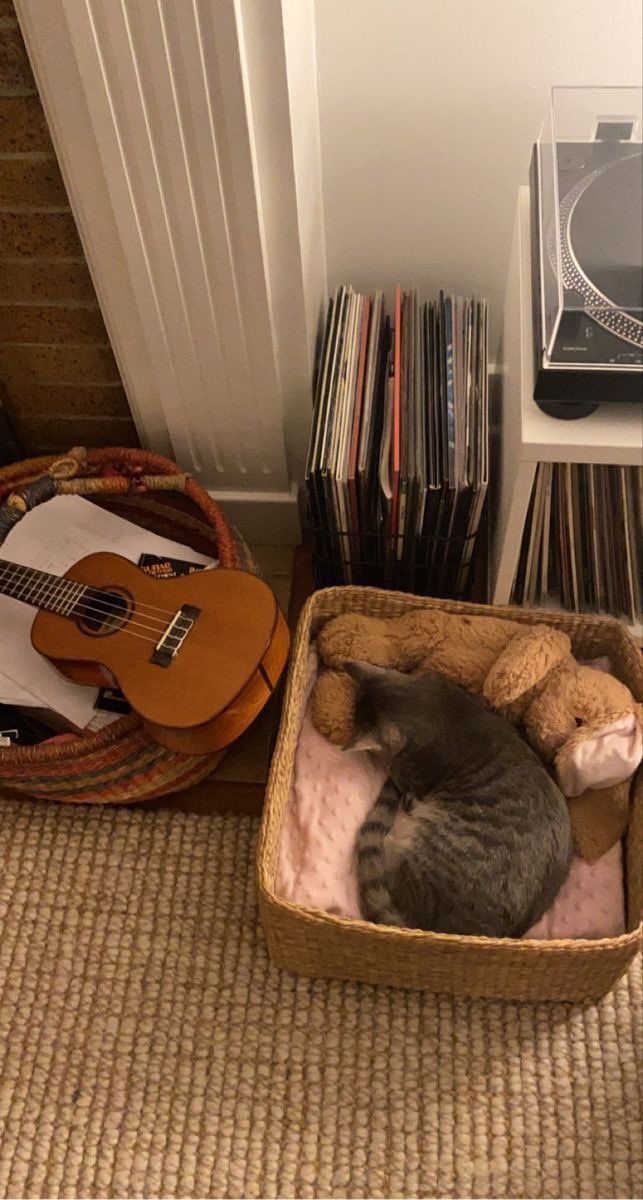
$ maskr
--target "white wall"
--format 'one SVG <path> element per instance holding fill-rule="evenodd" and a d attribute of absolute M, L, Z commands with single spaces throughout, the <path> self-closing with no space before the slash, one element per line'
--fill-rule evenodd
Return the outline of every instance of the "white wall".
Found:
<path fill-rule="evenodd" d="M 491 355 L 495 356 L 517 187 L 526 180 L 532 143 L 536 139 L 552 85 L 641 83 L 641 0 L 316 0 L 323 181 L 329 288 L 346 281 L 363 288 L 417 285 L 427 297 L 439 288 L 487 295 L 492 311 Z"/>

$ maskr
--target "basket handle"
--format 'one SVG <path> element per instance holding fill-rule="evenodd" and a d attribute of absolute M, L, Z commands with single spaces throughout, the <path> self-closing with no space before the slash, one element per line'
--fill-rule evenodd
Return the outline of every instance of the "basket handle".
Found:
<path fill-rule="evenodd" d="M 27 512 L 56 495 L 58 491 L 58 482 L 76 473 L 85 454 L 79 447 L 71 451 L 65 458 L 54 462 L 46 472 L 28 482 L 24 488 L 11 492 L 0 508 L 0 545 L 4 542 L 9 532 Z"/>
<path fill-rule="evenodd" d="M 5 492 L 6 498 L 0 507 L 0 546 L 16 523 L 31 509 L 59 494 L 89 495 L 155 490 L 174 490 L 184 493 L 201 509 L 215 531 L 220 565 L 226 569 L 240 566 L 239 553 L 229 526 L 220 508 L 191 475 L 178 471 L 176 464 L 164 457 L 148 451 L 111 447 L 89 451 L 82 447 L 75 447 L 63 458 L 29 460 L 0 474 L 0 496 Z M 12 491 L 11 479 L 19 483 Z M 8 483 L 2 488 L 2 475 Z"/>

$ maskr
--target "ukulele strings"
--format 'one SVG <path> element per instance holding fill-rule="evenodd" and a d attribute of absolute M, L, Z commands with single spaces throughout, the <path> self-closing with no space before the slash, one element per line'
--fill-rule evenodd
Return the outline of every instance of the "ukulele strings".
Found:
<path fill-rule="evenodd" d="M 27 567 L 23 568 L 20 564 L 7 563 L 8 571 L 5 568 L 5 573 L 0 576 L 0 583 L 5 582 L 28 582 L 18 572 L 23 569 L 31 571 L 33 568 Z M 154 611 L 168 617 L 172 617 L 175 610 L 170 610 L 154 605 L 145 604 L 137 602 L 136 606 L 137 610 L 148 610 L 150 613 Z M 102 592 L 108 591 L 108 588 L 99 588 L 93 589 L 91 584 L 83 584 L 78 581 L 66 579 L 64 576 L 52 576 L 61 583 L 71 584 Z"/>
<path fill-rule="evenodd" d="M 113 632 L 118 632 L 130 636 L 134 636 L 151 644 L 158 645 L 162 637 L 157 636 L 151 637 L 144 634 L 137 633 L 129 626 L 133 624 L 139 625 L 142 628 L 152 628 L 139 623 L 128 620 L 123 624 L 114 628 Z M 82 606 L 78 605 L 70 616 L 71 620 L 75 616 Z M 169 642 L 176 638 L 173 634 L 162 640 Z M 92 612 L 96 610 L 86 610 Z"/>
<path fill-rule="evenodd" d="M 135 636 L 157 646 L 168 626 L 164 625 L 155 630 L 154 627 L 126 618 L 123 624 L 115 626 L 113 631 Z M 79 601 L 64 619 L 72 619 L 78 617 L 97 616 L 102 618 L 113 613 L 111 609 L 99 609 L 95 606 L 84 605 Z M 155 636 L 151 637 L 144 634 L 134 632 L 130 627 L 132 625 L 154 632 Z M 175 640 L 176 634 L 169 634 L 166 640 L 170 641 Z M 13 597 L 19 599 L 21 597 Z"/>
<path fill-rule="evenodd" d="M 113 613 L 113 607 L 107 603 L 85 602 L 80 595 L 67 614 L 57 614 L 70 617 L 80 611 L 87 614 L 102 616 Z M 130 622 L 152 632 L 162 633 L 167 628 L 168 622 L 161 621 L 160 618 L 152 617 L 146 619 L 159 623 L 157 627 L 153 624 L 147 624 L 137 621 Z M 17 582 L 19 586 L 23 577 L 15 574 L 8 582 Z M 170 618 L 176 616 L 176 611 L 160 609 Z M 62 601 L 65 597 L 61 595 L 57 597 L 54 593 L 50 598 L 54 603 L 58 600 Z M 16 593 L 12 598 L 30 603 L 22 595 Z M 9 577 L 5 575 L 2 581 L 7 581 Z M 133 611 L 137 611 L 136 604 Z M 68 597 L 71 604 L 72 598 Z"/>
<path fill-rule="evenodd" d="M 69 611 L 68 616 L 72 617 L 81 610 L 85 613 L 91 613 L 98 616 L 106 616 L 114 614 L 114 607 L 104 600 L 98 603 L 94 600 L 87 601 L 81 595 Z M 138 621 L 128 618 L 131 623 L 152 632 L 161 632 L 166 629 L 171 622 L 162 621 L 156 617 L 149 618 L 144 614 L 140 614 L 144 617 L 144 621 Z M 176 615 L 176 611 L 167 613 L 171 620 Z M 138 613 L 138 606 L 134 602 L 133 613 Z M 154 622 L 146 625 L 145 620 Z"/>
<path fill-rule="evenodd" d="M 168 625 L 162 625 L 156 631 L 153 626 L 135 621 L 128 617 L 124 617 L 122 625 L 115 625 L 113 632 L 126 633 L 137 637 L 157 645 Z M 79 601 L 68 615 L 68 619 L 73 619 L 79 615 L 86 616 L 90 615 L 102 618 L 113 614 L 111 609 L 99 609 L 95 606 L 88 606 Z M 144 634 L 136 633 L 129 627 L 135 625 L 139 628 L 148 630 L 154 633 L 155 637 L 149 637 Z M 175 635 L 168 635 L 169 640 L 173 639 Z"/>
<path fill-rule="evenodd" d="M 158 622 L 158 626 L 134 620 L 130 616 L 124 625 L 120 627 L 120 632 L 127 633 L 152 643 L 157 644 L 169 623 L 163 621 L 159 618 L 142 613 L 150 621 Z M 78 614 L 104 617 L 113 613 L 112 607 L 106 603 L 99 604 L 94 601 L 86 604 L 80 596 L 78 601 L 73 605 L 68 614 L 59 614 L 71 618 Z M 26 583 L 25 579 L 15 571 L 12 575 L 5 573 L 0 582 Z M 176 615 L 176 611 L 162 609 L 157 606 L 135 605 L 134 612 L 141 608 L 148 607 L 164 613 L 171 619 Z M 156 637 L 148 637 L 143 634 L 138 634 L 128 627 L 134 624 L 139 628 L 155 633 Z M 10 597 L 19 600 L 24 599 L 19 595 Z M 170 641 L 175 635 L 169 635 Z"/>
<path fill-rule="evenodd" d="M 7 581 L 20 583 L 22 581 L 27 582 L 22 575 L 17 573 L 22 569 L 20 564 L 7 564 L 9 571 L 5 571 L 4 575 L 0 576 L 0 583 Z M 149 613 L 156 612 L 168 617 L 172 617 L 175 610 L 166 609 L 159 606 L 136 602 L 136 607 L 137 611 L 147 610 Z M 83 584 L 78 581 L 66 579 L 63 575 L 59 577 L 52 577 L 58 579 L 60 583 L 72 584 L 78 586 L 97 592 L 107 592 L 109 588 L 95 588 L 90 584 Z M 32 568 L 23 568 L 27 570 L 32 570 Z M 149 618 L 156 620 L 161 618 Z"/>

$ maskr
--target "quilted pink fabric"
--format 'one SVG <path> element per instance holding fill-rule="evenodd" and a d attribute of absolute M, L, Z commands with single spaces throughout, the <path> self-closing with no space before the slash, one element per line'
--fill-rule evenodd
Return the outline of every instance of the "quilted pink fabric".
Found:
<path fill-rule="evenodd" d="M 622 846 L 619 841 L 599 859 L 592 863 L 574 857 L 569 875 L 550 908 L 526 936 L 539 939 L 582 938 L 595 939 L 618 936 L 625 931 Z"/>
<path fill-rule="evenodd" d="M 306 705 L 296 756 L 292 791 L 282 831 L 277 889 L 283 897 L 295 903 L 345 916 L 359 916 L 355 871 L 353 867 L 353 847 L 357 831 L 378 794 L 384 779 L 384 773 L 366 752 L 343 752 L 318 733 L 313 725 Z M 317 654 L 311 649 L 308 666 L 307 697 L 311 691 L 317 675 Z"/>
<path fill-rule="evenodd" d="M 306 705 L 296 756 L 293 785 L 282 832 L 277 887 L 279 894 L 294 903 L 348 917 L 360 916 L 353 857 L 355 835 L 381 788 L 384 773 L 365 752 L 343 752 L 323 738 L 314 728 Z M 526 936 L 545 939 L 612 937 L 624 932 L 622 849 L 619 843 L 593 864 L 574 858 L 568 878 L 551 908 Z M 318 666 L 316 651 L 309 652 L 307 696 L 313 688 Z"/>

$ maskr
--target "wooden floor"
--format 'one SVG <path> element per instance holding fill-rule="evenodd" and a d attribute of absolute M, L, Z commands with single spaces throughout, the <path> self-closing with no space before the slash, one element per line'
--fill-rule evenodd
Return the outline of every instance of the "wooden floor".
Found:
<path fill-rule="evenodd" d="M 271 754 L 278 727 L 284 680 L 260 717 L 225 757 L 212 776 L 196 785 L 170 796 L 141 803 L 140 807 L 199 813 L 226 812 L 257 814 L 261 813 Z M 272 585 L 283 609 L 287 609 L 291 633 L 295 629 L 304 603 L 314 589 L 311 554 L 307 547 L 300 546 L 293 553 L 278 547 L 255 551 L 265 576 Z"/>

